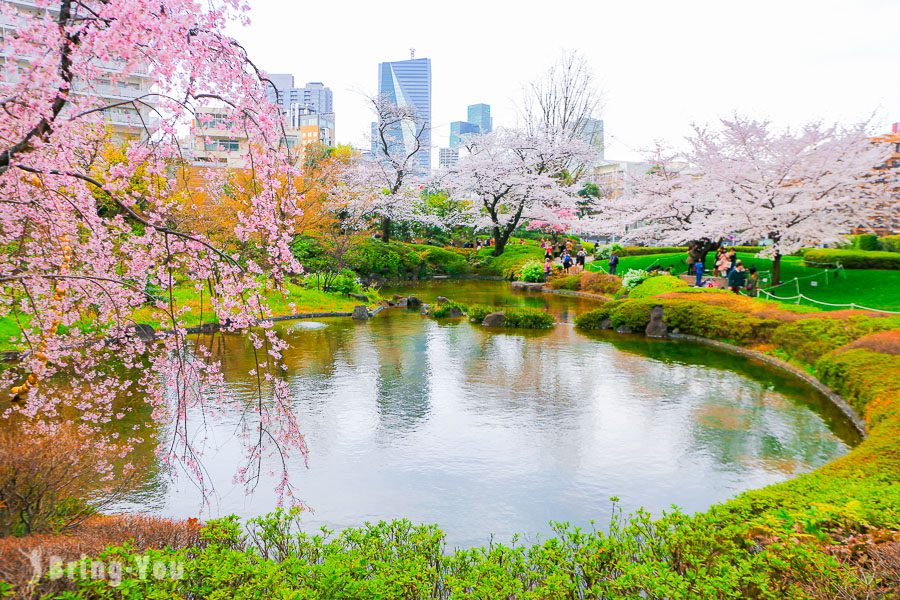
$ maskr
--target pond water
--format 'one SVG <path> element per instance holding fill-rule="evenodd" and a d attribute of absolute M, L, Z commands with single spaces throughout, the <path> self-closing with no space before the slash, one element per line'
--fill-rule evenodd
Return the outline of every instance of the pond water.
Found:
<path fill-rule="evenodd" d="M 300 496 L 312 510 L 304 519 L 309 528 L 355 526 L 367 521 L 399 517 L 442 526 L 451 546 L 485 544 L 491 534 L 503 541 L 518 532 L 531 541 L 548 536 L 551 519 L 585 525 L 608 520 L 613 495 L 629 511 L 642 506 L 657 514 L 675 504 L 688 511 L 698 511 L 746 489 L 763 486 L 813 469 L 846 452 L 858 440 L 850 425 L 817 392 L 764 365 L 697 345 L 604 333 L 585 335 L 571 327 L 572 316 L 597 306 L 592 300 L 536 293 L 513 293 L 505 282 L 444 281 L 389 291 L 415 294 L 429 302 L 440 294 L 465 303 L 530 305 L 547 309 L 562 322 L 551 331 L 490 331 L 461 320 L 434 321 L 404 309 L 388 309 L 367 322 L 333 319 L 279 323 L 279 332 L 292 343 L 286 357 L 294 407 L 311 452 L 308 468 L 298 459 L 291 466 Z M 272 481 L 264 479 L 250 497 L 231 480 L 242 459 L 241 443 L 235 435 L 235 421 L 212 427 L 204 462 L 218 494 L 200 516 L 261 515 L 275 507 Z M 189 480 L 160 477 L 133 499 L 132 507 L 167 516 L 197 517 L 201 495 Z M 252 397 L 252 354 L 247 340 L 236 335 L 200 339 L 222 357 L 230 393 Z"/>

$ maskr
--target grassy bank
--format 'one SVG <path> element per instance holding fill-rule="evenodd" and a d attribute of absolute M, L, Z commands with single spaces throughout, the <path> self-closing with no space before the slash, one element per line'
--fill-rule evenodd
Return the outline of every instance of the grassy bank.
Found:
<path fill-rule="evenodd" d="M 334 312 L 351 312 L 360 301 L 343 294 L 322 291 L 287 282 L 284 292 L 272 291 L 265 296 L 264 301 L 272 312 L 272 316 L 285 316 L 301 313 Z M 184 282 L 176 285 L 173 291 L 172 298 L 176 312 L 184 310 L 179 316 L 183 324 L 190 327 L 219 322 L 211 307 L 209 293 L 204 289 L 199 291 L 192 282 Z M 131 318 L 136 322 L 150 325 L 155 329 L 168 328 L 172 326 L 163 312 L 147 304 L 131 313 Z M 21 345 L 12 339 L 19 336 L 19 326 L 12 317 L 0 318 L 0 351 L 21 350 Z M 86 322 L 85 327 L 91 326 Z"/>
<path fill-rule="evenodd" d="M 787 256 L 782 258 L 782 282 L 789 282 L 795 278 L 800 279 L 799 284 L 789 283 L 769 291 L 777 296 L 787 297 L 795 296 L 798 288 L 802 294 L 818 301 L 836 304 L 854 303 L 871 308 L 885 310 L 900 311 L 900 271 L 894 270 L 858 269 L 844 269 L 836 276 L 833 270 L 826 275 L 824 269 L 805 266 L 801 257 Z M 630 269 L 644 269 L 657 264 L 664 268 L 673 265 L 677 274 L 687 273 L 686 254 L 681 252 L 660 254 L 621 257 L 617 273 L 621 276 Z M 755 266 L 759 272 L 771 272 L 771 259 L 760 258 L 748 253 L 737 253 L 745 267 Z M 607 268 L 606 261 L 599 260 L 588 265 L 588 270 L 599 271 Z M 765 273 L 761 278 L 763 288 L 770 286 Z M 817 305 L 824 310 L 836 310 L 842 308 Z M 813 304 L 803 300 L 802 304 Z"/>

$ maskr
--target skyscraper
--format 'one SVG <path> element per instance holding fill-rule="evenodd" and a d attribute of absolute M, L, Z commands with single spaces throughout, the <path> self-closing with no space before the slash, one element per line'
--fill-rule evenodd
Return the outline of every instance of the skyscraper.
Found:
<path fill-rule="evenodd" d="M 602 160 L 604 157 L 604 121 L 601 119 L 596 119 L 588 117 L 582 120 L 579 127 L 579 136 L 582 140 L 595 148 L 598 154 L 598 158 Z"/>
<path fill-rule="evenodd" d="M 405 147 L 412 149 L 415 143 L 415 133 L 424 128 L 419 139 L 421 147 L 416 156 L 424 173 L 431 170 L 431 63 L 429 58 L 412 58 L 408 60 L 380 63 L 378 69 L 378 92 L 399 106 L 412 106 L 416 109 L 417 119 L 415 131 L 410 127 L 400 127 L 393 135 L 397 140 L 401 140 Z M 377 155 L 375 151 L 375 141 L 373 138 L 373 153 Z"/>
<path fill-rule="evenodd" d="M 303 87 L 295 87 L 294 77 L 289 74 L 273 74 L 268 76 L 277 89 L 272 89 L 272 86 L 267 86 L 267 92 L 270 102 L 278 104 L 282 114 L 286 119 L 290 119 L 292 113 L 297 114 L 311 113 L 328 114 L 333 113 L 333 98 L 332 91 L 321 82 L 309 82 Z"/>
<path fill-rule="evenodd" d="M 472 133 L 479 133 L 480 131 L 478 125 L 464 121 L 455 121 L 450 123 L 450 140 L 449 144 L 451 148 L 458 148 L 462 142 L 461 136 Z"/>
<path fill-rule="evenodd" d="M 479 133 L 490 133 L 492 130 L 492 122 L 490 105 L 482 103 L 467 106 L 467 122 L 477 126 Z"/>

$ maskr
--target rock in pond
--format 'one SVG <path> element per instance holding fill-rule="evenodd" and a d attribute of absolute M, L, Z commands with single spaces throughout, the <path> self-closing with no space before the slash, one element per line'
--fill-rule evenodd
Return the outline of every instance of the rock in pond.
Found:
<path fill-rule="evenodd" d="M 652 308 L 650 315 L 650 321 L 646 328 L 645 333 L 648 337 L 657 338 L 663 338 L 667 337 L 667 327 L 663 320 L 663 306 L 657 305 Z"/>
<path fill-rule="evenodd" d="M 352 314 L 352 318 L 358 320 L 367 320 L 369 317 L 367 306 L 359 305 L 355 306 Z"/>
<path fill-rule="evenodd" d="M 422 305 L 422 301 L 418 298 L 414 296 L 410 296 L 406 299 L 408 308 L 414 308 L 418 307 Z"/>
<path fill-rule="evenodd" d="M 486 315 L 482 321 L 482 325 L 486 327 L 503 327 L 505 324 L 505 314 L 502 312 L 495 312 Z"/>

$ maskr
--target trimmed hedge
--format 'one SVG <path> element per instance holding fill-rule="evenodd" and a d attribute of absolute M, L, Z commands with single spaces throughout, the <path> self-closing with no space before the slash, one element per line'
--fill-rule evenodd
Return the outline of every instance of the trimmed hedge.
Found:
<path fill-rule="evenodd" d="M 893 252 L 900 252 L 900 235 L 893 235 L 889 236 L 884 236 L 879 239 L 880 246 L 882 251 Z"/>
<path fill-rule="evenodd" d="M 644 330 L 650 320 L 650 313 L 653 307 L 659 305 L 664 308 L 664 319 L 670 330 L 676 329 L 682 333 L 704 337 L 741 342 L 763 342 L 768 340 L 780 321 L 769 318 L 762 318 L 742 313 L 737 313 L 725 307 L 708 304 L 699 301 L 655 298 L 629 299 L 610 302 L 598 309 L 579 315 L 575 321 L 576 327 L 587 330 L 600 329 L 603 321 L 608 318 L 612 328 L 626 327 L 636 332 Z"/>
<path fill-rule="evenodd" d="M 823 315 L 822 317 L 808 318 L 780 325 L 775 331 L 772 337 L 772 342 L 795 358 L 813 365 L 819 358 L 831 351 L 869 334 L 892 329 L 900 328 L 900 317 L 877 317 L 851 316 L 847 318 L 833 318 Z"/>
<path fill-rule="evenodd" d="M 821 381 L 846 399 L 859 414 L 864 415 L 870 428 L 887 417 L 890 410 L 896 411 L 897 407 L 891 408 L 891 403 L 896 404 L 900 396 L 900 379 L 897 375 L 900 371 L 900 355 L 877 352 L 863 348 L 857 348 L 844 351 L 833 351 L 822 357 L 816 364 L 816 375 Z"/>
<path fill-rule="evenodd" d="M 656 247 L 634 246 L 625 246 L 619 253 L 619 257 L 630 256 L 637 256 L 661 254 L 669 254 L 682 252 L 687 253 L 688 249 L 687 246 L 670 246 Z M 756 253 L 761 252 L 764 246 L 733 246 L 737 252 Z M 731 249 L 732 246 L 726 246 Z"/>
<path fill-rule="evenodd" d="M 809 249 L 804 252 L 803 259 L 805 265 L 814 267 L 819 266 L 813 263 L 840 263 L 844 268 L 853 269 L 883 269 L 896 270 L 900 269 L 900 253 L 894 252 L 830 249 Z"/>

